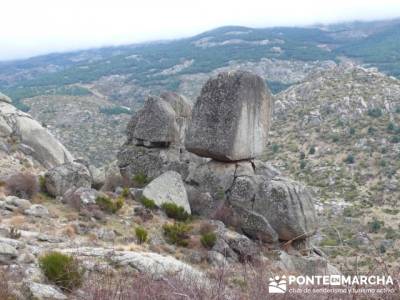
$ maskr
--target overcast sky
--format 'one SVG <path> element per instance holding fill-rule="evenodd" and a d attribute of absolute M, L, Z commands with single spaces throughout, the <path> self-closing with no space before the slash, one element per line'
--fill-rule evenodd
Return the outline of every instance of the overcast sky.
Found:
<path fill-rule="evenodd" d="M 261 27 L 288 25 L 306 25 L 318 22 L 327 23 L 352 20 L 365 20 L 400 17 L 400 0 L 240 0 L 133 0 L 1 0 L 0 9 L 1 14 L 0 37 L 0 60 L 28 57 L 50 52 L 71 50 L 108 45 L 115 45 L 159 39 L 168 39 L 188 36 L 223 25 L 239 25 Z"/>

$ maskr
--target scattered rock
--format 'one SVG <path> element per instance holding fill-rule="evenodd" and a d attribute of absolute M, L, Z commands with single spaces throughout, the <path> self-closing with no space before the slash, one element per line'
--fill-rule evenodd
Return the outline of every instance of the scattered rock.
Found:
<path fill-rule="evenodd" d="M 27 282 L 25 286 L 25 288 L 28 299 L 43 300 L 61 300 L 68 299 L 67 296 L 66 296 L 53 286 L 34 282 Z"/>
<path fill-rule="evenodd" d="M 163 203 L 174 203 L 184 208 L 186 212 L 191 213 L 190 205 L 189 204 L 186 190 L 180 174 L 174 171 L 168 171 L 163 174 L 152 181 L 147 185 L 143 191 L 143 196 L 154 201 L 159 208 Z"/>
<path fill-rule="evenodd" d="M 24 211 L 24 214 L 37 217 L 45 217 L 49 216 L 49 212 L 47 208 L 45 206 L 38 204 L 34 204 L 28 209 Z"/>
<path fill-rule="evenodd" d="M 62 196 L 69 190 L 76 189 L 82 187 L 90 188 L 92 183 L 91 175 L 89 171 L 85 165 L 75 162 L 71 162 L 53 168 L 46 172 L 45 177 L 45 184 L 47 192 L 52 196 L 56 197 L 58 196 Z"/>
<path fill-rule="evenodd" d="M 17 258 L 18 254 L 17 250 L 12 246 L 9 244 L 2 242 L 0 242 L 0 264 L 10 264 Z"/>
<path fill-rule="evenodd" d="M 13 211 L 16 210 L 20 209 L 21 210 L 27 209 L 31 207 L 31 202 L 28 200 L 19 198 L 15 196 L 7 196 L 5 199 L 6 208 Z"/>

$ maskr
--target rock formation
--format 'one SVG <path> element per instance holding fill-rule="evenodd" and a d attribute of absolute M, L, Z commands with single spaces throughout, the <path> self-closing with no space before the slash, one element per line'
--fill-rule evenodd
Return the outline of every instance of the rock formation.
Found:
<path fill-rule="evenodd" d="M 29 115 L 19 110 L 12 105 L 10 98 L 0 93 L 0 153 L 4 153 L 5 158 L 10 157 L 12 153 L 18 152 L 27 157 L 31 158 L 34 162 L 44 168 L 48 168 L 56 166 L 63 163 L 72 161 L 73 157 L 65 147 L 51 134 Z"/>
<path fill-rule="evenodd" d="M 254 159 L 262 153 L 266 144 L 271 117 L 271 96 L 262 78 L 247 72 L 237 71 L 219 75 L 205 84 L 190 117 L 189 108 L 178 95 L 172 94 L 158 98 L 150 98 L 143 109 L 133 116 L 128 128 L 128 141 L 121 150 L 119 157 L 120 172 L 128 178 L 135 174 L 143 174 L 154 178 L 170 170 L 180 173 L 185 183 L 190 207 L 185 205 L 185 209 L 199 215 L 215 217 L 224 209 L 227 221 L 234 221 L 234 226 L 249 237 L 267 242 L 275 242 L 279 240 L 305 240 L 316 232 L 317 224 L 312 196 L 305 186 L 284 177 L 267 163 Z M 185 145 L 190 155 L 183 146 L 181 141 L 171 139 L 176 132 L 170 121 L 178 115 L 184 117 L 186 122 L 190 120 L 185 136 Z M 160 135 L 158 126 L 146 125 L 152 119 L 164 120 Z M 146 127 L 146 134 L 137 134 Z M 159 178 L 168 178 L 167 172 Z M 163 114 L 159 107 L 165 107 Z M 158 109 L 149 109 L 156 105 Z M 156 186 L 154 181 L 149 186 Z M 153 130 L 155 139 L 151 138 Z M 210 158 L 199 158 L 198 155 Z M 156 196 L 147 195 L 151 198 Z"/>
<path fill-rule="evenodd" d="M 193 109 L 192 119 L 186 135 L 185 145 L 187 150 L 201 156 L 208 157 L 222 161 L 235 161 L 254 158 L 263 153 L 267 140 L 267 136 L 270 124 L 272 104 L 271 95 L 262 78 L 249 72 L 237 71 L 218 74 L 216 78 L 210 79 L 203 87 L 200 95 Z"/>
<path fill-rule="evenodd" d="M 201 159 L 186 151 L 183 146 L 185 133 L 191 114 L 191 107 L 188 101 L 181 96 L 174 93 L 166 92 L 159 97 L 152 96 L 148 98 L 143 108 L 136 112 L 132 117 L 127 127 L 127 141 L 122 147 L 118 155 L 118 163 L 122 176 L 129 180 L 136 174 L 144 174 L 150 178 L 154 178 L 169 170 L 173 170 L 181 174 L 184 179 L 187 175 L 192 162 Z"/>
<path fill-rule="evenodd" d="M 194 107 L 192 118 L 186 137 L 187 150 L 196 154 L 212 158 L 212 160 L 198 165 L 192 169 L 186 180 L 188 187 L 189 201 L 197 213 L 208 215 L 216 212 L 221 205 L 227 207 L 231 219 L 235 220 L 237 226 L 250 237 L 268 242 L 274 242 L 278 240 L 303 240 L 312 235 L 317 228 L 313 199 L 305 187 L 298 183 L 280 176 L 278 172 L 267 164 L 253 158 L 261 154 L 267 141 L 267 135 L 270 124 L 271 98 L 261 78 L 246 72 L 224 73 L 206 83 Z"/>

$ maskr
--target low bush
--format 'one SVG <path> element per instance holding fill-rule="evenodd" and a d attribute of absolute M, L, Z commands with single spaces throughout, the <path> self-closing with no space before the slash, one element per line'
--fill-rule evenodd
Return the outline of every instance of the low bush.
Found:
<path fill-rule="evenodd" d="M 165 224 L 163 227 L 164 234 L 167 239 L 168 242 L 172 244 L 176 244 L 176 245 L 185 247 L 188 245 L 189 233 L 190 229 L 191 231 L 191 226 L 188 225 L 180 222 L 177 222 L 173 224 Z"/>
<path fill-rule="evenodd" d="M 39 258 L 39 265 L 42 271 L 46 277 L 49 281 L 55 284 L 65 291 L 71 291 L 76 288 L 81 286 L 83 281 L 84 269 L 80 265 L 78 260 L 71 256 L 66 255 L 58 252 L 51 252 Z"/>
<path fill-rule="evenodd" d="M 190 215 L 186 212 L 182 206 L 178 206 L 177 204 L 173 203 L 163 203 L 161 207 L 165 213 L 166 213 L 169 218 L 172 218 L 179 221 L 185 221 L 189 219 Z"/>
<path fill-rule="evenodd" d="M 384 222 L 379 220 L 375 218 L 370 222 L 368 222 L 368 229 L 370 233 L 378 233 L 381 229 L 384 224 Z"/>
<path fill-rule="evenodd" d="M 349 154 L 344 160 L 345 163 L 350 164 L 354 164 L 355 160 L 354 156 L 351 154 Z"/>
<path fill-rule="evenodd" d="M 17 173 L 12 175 L 5 180 L 5 187 L 7 195 L 12 195 L 20 198 L 31 199 L 39 192 L 39 183 L 38 178 L 34 175 L 30 173 Z"/>
<path fill-rule="evenodd" d="M 215 232 L 213 232 L 203 233 L 200 240 L 202 244 L 205 248 L 210 249 L 215 245 L 217 238 Z"/>
<path fill-rule="evenodd" d="M 316 150 L 315 146 L 311 146 L 309 150 L 309 154 L 311 155 L 315 154 Z"/>
<path fill-rule="evenodd" d="M 149 183 L 151 180 L 147 175 L 141 172 L 133 176 L 132 180 L 133 180 L 135 186 L 138 187 L 142 187 Z"/>
<path fill-rule="evenodd" d="M 137 240 L 138 243 L 141 244 L 146 242 L 148 238 L 148 233 L 146 229 L 142 227 L 138 226 L 140 227 L 136 227 L 135 232 L 135 233 Z"/>
<path fill-rule="evenodd" d="M 120 209 L 121 209 L 124 204 L 124 199 L 123 197 L 119 197 L 114 200 L 108 197 L 104 196 L 100 196 L 96 198 L 96 203 L 99 207 L 102 210 L 109 213 L 115 213 Z"/>
<path fill-rule="evenodd" d="M 382 116 L 382 114 L 383 114 L 381 109 L 379 108 L 373 108 L 368 110 L 368 115 L 374 118 L 378 118 Z"/>
<path fill-rule="evenodd" d="M 46 183 L 45 177 L 41 175 L 41 177 L 40 175 L 38 180 L 39 184 L 39 187 L 41 192 L 45 193 L 47 192 Z"/>
<path fill-rule="evenodd" d="M 139 200 L 142 205 L 147 208 L 152 210 L 157 208 L 157 206 L 154 201 L 154 200 L 146 198 L 145 196 L 141 196 Z"/>

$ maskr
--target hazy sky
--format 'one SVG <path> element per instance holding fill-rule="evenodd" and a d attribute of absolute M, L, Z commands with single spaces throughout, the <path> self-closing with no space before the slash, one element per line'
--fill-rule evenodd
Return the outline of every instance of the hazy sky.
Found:
<path fill-rule="evenodd" d="M 261 27 L 284 25 L 306 25 L 318 22 L 331 22 L 351 20 L 365 20 L 400 17 L 400 0 L 244 0 L 238 1 L 232 0 L 116 0 L 1 0 L 0 9 L 1 14 L 0 37 L 0 60 L 26 57 L 49 52 L 71 50 L 98 46 L 122 44 L 160 39 L 165 39 L 189 36 L 218 26 L 229 25 L 239 25 Z"/>

